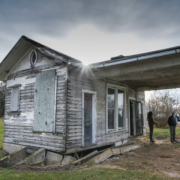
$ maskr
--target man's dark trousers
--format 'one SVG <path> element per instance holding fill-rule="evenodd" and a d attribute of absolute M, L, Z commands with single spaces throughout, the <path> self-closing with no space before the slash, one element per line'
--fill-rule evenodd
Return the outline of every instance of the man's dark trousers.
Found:
<path fill-rule="evenodd" d="M 153 141 L 153 136 L 152 138 L 153 134 L 153 124 L 150 125 L 149 123 L 150 131 L 150 141 Z"/>
<path fill-rule="evenodd" d="M 173 141 L 175 141 L 175 130 L 176 126 L 170 126 L 170 139 L 173 144 Z"/>

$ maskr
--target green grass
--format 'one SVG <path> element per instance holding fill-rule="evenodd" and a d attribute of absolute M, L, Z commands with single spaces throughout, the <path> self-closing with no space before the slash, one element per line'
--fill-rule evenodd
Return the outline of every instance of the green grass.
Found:
<path fill-rule="evenodd" d="M 155 139 L 165 139 L 169 137 L 170 137 L 170 133 L 169 129 L 159 129 L 155 128 L 153 132 L 153 135 Z M 180 127 L 177 127 L 176 130 L 176 136 L 179 136 L 180 134 Z M 149 137 L 149 134 L 148 135 Z"/>
<path fill-rule="evenodd" d="M 1 117 L 0 120 L 0 149 L 4 148 L 3 147 L 3 136 L 4 122 L 4 117 Z"/>
<path fill-rule="evenodd" d="M 25 171 L 19 172 L 6 169 L 0 169 L 0 180 L 17 180 L 21 179 L 26 180 L 32 180 L 36 179 L 41 180 L 84 180 L 92 179 L 99 180 L 115 180 L 119 179 L 126 180 L 139 180 L 144 179 L 149 180 L 153 179 L 154 180 L 164 180 L 168 180 L 172 178 L 166 178 L 160 175 L 157 175 L 150 172 L 136 171 L 125 171 L 117 169 L 113 169 L 93 168 L 89 168 L 91 169 L 80 170 L 65 172 L 29 172 Z M 3 118 L 4 117 L 0 118 L 0 149 L 4 148 L 3 147 L 3 132 L 4 122 Z M 162 133 L 162 130 L 155 129 L 155 134 L 158 134 L 157 135 Z M 0 150 L 0 158 L 4 156 L 1 152 L 3 150 Z M 168 131 L 167 129 L 167 133 L 166 130 L 163 133 L 168 135 Z M 179 128 L 179 132 L 180 134 L 180 130 Z"/>
<path fill-rule="evenodd" d="M 65 172 L 16 172 L 8 170 L 0 170 L 0 179 L 5 180 L 11 179 L 16 180 L 22 179 L 25 180 L 32 180 L 36 179 L 41 180 L 47 179 L 46 180 L 86 180 L 92 179 L 99 180 L 118 180 L 116 179 L 123 180 L 139 180 L 143 179 L 150 180 L 159 180 L 163 179 L 164 180 L 168 180 L 172 178 L 167 178 L 147 172 L 131 171 L 127 171 L 116 169 L 106 169 L 90 168 L 92 169 L 80 170 Z"/>

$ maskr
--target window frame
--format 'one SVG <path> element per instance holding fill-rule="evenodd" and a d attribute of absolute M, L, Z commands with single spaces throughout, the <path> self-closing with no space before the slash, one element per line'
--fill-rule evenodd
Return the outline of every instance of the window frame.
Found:
<path fill-rule="evenodd" d="M 114 132 L 119 131 L 125 130 L 126 129 L 126 125 L 125 121 L 126 117 L 126 89 L 125 87 L 112 84 L 107 84 L 106 87 L 106 133 Z M 108 108 L 109 110 L 108 105 L 108 88 L 116 89 L 115 90 L 115 109 L 114 124 L 114 129 L 108 129 Z M 124 109 L 123 108 L 124 112 L 123 123 L 123 127 L 118 127 L 118 99 L 117 101 L 118 97 L 118 89 L 124 91 L 124 96 L 123 101 L 124 105 L 123 107 Z"/>
<path fill-rule="evenodd" d="M 108 111 L 109 109 L 114 110 L 114 117 L 116 117 L 116 92 L 116 88 L 112 87 L 108 87 L 107 90 L 107 96 L 106 94 L 107 102 L 107 111 L 106 109 L 107 113 L 107 129 L 108 127 L 108 123 L 109 125 L 108 120 Z M 108 89 L 113 89 L 115 93 L 114 98 L 114 108 L 109 108 L 108 105 Z M 114 129 L 108 129 L 108 131 L 113 131 L 115 128 L 115 124 L 116 126 L 115 120 L 116 118 L 114 120 Z"/>
<path fill-rule="evenodd" d="M 29 63 L 31 68 L 34 68 L 37 62 L 37 58 L 38 59 L 36 50 L 32 50 L 29 55 Z M 34 64 L 32 61 L 33 54 L 35 54 L 35 59 L 36 57 Z"/>
<path fill-rule="evenodd" d="M 8 115 L 19 115 L 20 113 L 20 90 L 21 84 L 17 84 L 13 86 L 8 87 L 11 89 L 11 100 L 10 107 L 10 111 L 7 112 Z M 17 88 L 18 90 L 18 95 L 17 93 L 18 96 L 17 98 L 18 102 L 17 109 L 15 112 L 12 108 L 12 104 L 13 96 L 12 98 L 13 94 L 12 91 Z"/>

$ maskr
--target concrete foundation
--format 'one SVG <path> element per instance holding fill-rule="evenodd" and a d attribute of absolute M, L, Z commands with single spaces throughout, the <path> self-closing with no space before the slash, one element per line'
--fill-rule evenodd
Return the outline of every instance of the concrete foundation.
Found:
<path fill-rule="evenodd" d="M 46 165 L 61 165 L 61 162 L 63 158 L 63 155 L 56 153 L 52 153 L 54 152 L 47 151 L 46 156 Z"/>
<path fill-rule="evenodd" d="M 113 155 L 113 153 L 111 149 L 109 149 L 107 150 L 93 158 L 93 159 L 95 163 L 99 163 L 104 161 Z"/>
<path fill-rule="evenodd" d="M 8 156 L 7 156 L 2 159 L 1 158 L 0 165 L 2 167 L 6 167 L 15 165 L 26 158 L 27 156 L 26 151 L 26 147 L 22 149 L 13 153 Z"/>
<path fill-rule="evenodd" d="M 75 159 L 77 158 L 75 158 L 71 156 L 65 155 L 63 160 L 61 164 L 64 165 L 68 165 L 77 160 Z"/>
<path fill-rule="evenodd" d="M 4 150 L 10 154 L 20 150 L 21 149 L 25 147 L 25 146 L 18 145 L 14 144 L 7 143 L 3 143 L 3 150 Z"/>
<path fill-rule="evenodd" d="M 120 149 L 112 149 L 112 155 L 117 155 L 121 154 L 121 153 Z"/>
<path fill-rule="evenodd" d="M 115 146 L 120 146 L 124 145 L 128 143 L 128 140 L 123 140 L 125 141 L 120 141 L 115 143 Z"/>
<path fill-rule="evenodd" d="M 38 164 L 43 165 L 45 164 L 45 150 L 46 149 L 42 148 L 38 150 L 28 157 L 18 164 L 22 164 L 20 163 L 24 164 L 29 165 L 34 165 Z"/>
<path fill-rule="evenodd" d="M 128 152 L 134 150 L 135 150 L 141 147 L 141 145 L 128 145 L 130 146 L 125 146 L 120 148 L 121 154 L 126 153 L 124 152 Z"/>

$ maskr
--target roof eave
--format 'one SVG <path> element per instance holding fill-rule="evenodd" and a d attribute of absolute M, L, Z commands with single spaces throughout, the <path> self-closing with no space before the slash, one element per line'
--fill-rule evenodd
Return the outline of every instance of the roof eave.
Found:
<path fill-rule="evenodd" d="M 103 62 L 92 64 L 89 66 L 92 68 L 99 68 L 111 66 L 122 64 L 126 64 L 127 63 L 139 61 L 153 58 L 160 57 L 164 56 L 169 55 L 180 53 L 180 47 L 173 47 L 175 48 L 170 48 L 164 51 L 160 50 L 161 51 L 156 51 L 153 53 L 140 54 L 136 56 L 131 56 L 124 58 L 117 59 L 105 61 Z"/>

